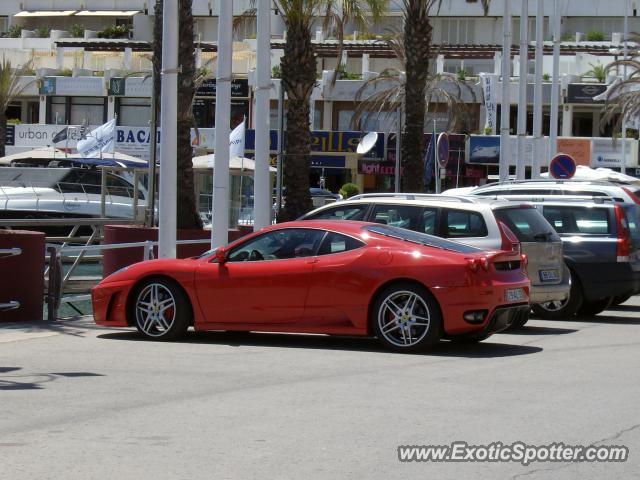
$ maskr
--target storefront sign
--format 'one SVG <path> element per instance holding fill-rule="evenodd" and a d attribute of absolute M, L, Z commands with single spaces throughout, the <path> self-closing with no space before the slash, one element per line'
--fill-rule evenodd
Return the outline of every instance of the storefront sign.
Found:
<path fill-rule="evenodd" d="M 610 138 L 593 138 L 592 141 L 591 167 L 595 168 L 602 167 L 616 167 L 620 168 L 622 165 L 622 140 L 619 139 L 615 141 Z M 638 141 L 634 139 L 627 139 L 625 147 L 626 153 L 626 167 L 638 167 Z"/>
<path fill-rule="evenodd" d="M 234 79 L 231 84 L 231 98 L 249 98 L 249 92 L 248 79 Z M 196 91 L 196 97 L 216 97 L 216 79 L 206 79 Z"/>
<path fill-rule="evenodd" d="M 478 164 L 495 165 L 499 164 L 500 152 L 500 136 L 471 135 L 469 138 L 469 147 L 467 158 L 469 164 Z"/>
<path fill-rule="evenodd" d="M 391 176 L 395 176 L 395 170 L 396 166 L 394 161 L 384 161 L 382 162 L 378 161 L 362 160 L 358 160 L 358 173 L 361 174 L 372 175 Z"/>
<path fill-rule="evenodd" d="M 605 102 L 601 100 L 599 101 L 593 100 L 593 97 L 601 94 L 605 92 L 607 86 L 602 84 L 569 84 L 567 91 L 567 103 L 580 104 L 599 104 Z"/>
<path fill-rule="evenodd" d="M 557 152 L 568 154 L 574 159 L 577 165 L 590 166 L 591 162 L 591 138 L 564 137 L 557 139 Z"/>
<path fill-rule="evenodd" d="M 103 77 L 43 77 L 39 91 L 43 95 L 76 96 L 104 96 Z"/>
<path fill-rule="evenodd" d="M 119 77 L 109 78 L 108 96 L 139 97 L 151 97 L 153 89 L 153 81 L 151 76 L 145 76 L 143 77 L 127 77 L 125 78 Z"/>

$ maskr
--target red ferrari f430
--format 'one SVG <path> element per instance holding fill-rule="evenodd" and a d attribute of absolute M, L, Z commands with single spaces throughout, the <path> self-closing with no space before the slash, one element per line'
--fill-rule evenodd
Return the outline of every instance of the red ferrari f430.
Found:
<path fill-rule="evenodd" d="M 386 225 L 345 221 L 298 221 L 270 226 L 226 246 L 207 252 L 198 258 L 150 260 L 131 265 L 106 278 L 91 291 L 96 324 L 113 327 L 136 327 L 142 335 L 152 339 L 169 340 L 185 334 L 190 326 L 197 330 L 222 330 L 287 332 L 344 335 L 374 336 L 387 347 L 402 351 L 425 350 L 442 339 L 479 341 L 503 329 L 529 313 L 528 291 L 530 283 L 524 268 L 525 257 L 517 251 L 486 251 L 448 240 Z"/>

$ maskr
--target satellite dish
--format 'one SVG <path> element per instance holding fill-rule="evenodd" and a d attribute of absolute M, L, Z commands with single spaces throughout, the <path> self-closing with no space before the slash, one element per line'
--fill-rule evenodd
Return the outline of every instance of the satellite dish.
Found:
<path fill-rule="evenodd" d="M 368 153 L 375 145 L 378 139 L 378 132 L 370 132 L 365 135 L 357 146 L 357 153 L 362 155 Z"/>

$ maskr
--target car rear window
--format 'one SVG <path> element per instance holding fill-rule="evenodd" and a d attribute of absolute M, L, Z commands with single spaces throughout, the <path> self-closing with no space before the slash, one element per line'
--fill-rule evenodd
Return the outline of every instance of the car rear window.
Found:
<path fill-rule="evenodd" d="M 408 242 L 452 251 L 460 253 L 476 253 L 483 250 L 471 246 L 437 237 L 430 235 L 387 225 L 371 225 L 364 227 L 364 230 L 370 232 L 385 236 L 394 238 Z"/>
<path fill-rule="evenodd" d="M 611 233 L 611 227 L 609 219 L 609 208 L 588 207 L 578 206 L 544 206 L 543 214 L 546 219 L 555 229 L 558 233 L 579 234 L 592 234 L 605 235 Z"/>
<path fill-rule="evenodd" d="M 559 241 L 559 237 L 555 233 L 552 227 L 539 211 L 534 208 L 525 208 L 520 207 L 516 208 L 503 208 L 495 210 L 494 214 L 497 220 L 503 222 L 517 237 L 522 242 L 550 241 Z"/>

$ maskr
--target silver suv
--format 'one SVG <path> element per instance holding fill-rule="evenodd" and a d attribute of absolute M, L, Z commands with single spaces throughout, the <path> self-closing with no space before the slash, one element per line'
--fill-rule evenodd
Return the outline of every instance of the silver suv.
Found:
<path fill-rule="evenodd" d="M 608 197 L 617 202 L 636 204 L 640 204 L 640 183 L 617 183 L 605 181 L 570 180 L 553 180 L 531 180 L 513 181 L 490 184 L 471 189 L 453 189 L 445 191 L 443 195 L 447 196 L 452 195 L 456 196 L 460 194 L 478 196 L 498 196 L 516 200 L 530 199 L 534 197 L 563 196 Z"/>
<path fill-rule="evenodd" d="M 391 225 L 458 241 L 484 249 L 512 250 L 519 241 L 523 253 L 527 253 L 528 261 L 527 269 L 531 280 L 530 300 L 534 304 L 565 300 L 569 296 L 570 278 L 563 260 L 563 248 L 561 240 L 552 227 L 532 205 L 492 199 L 421 194 L 363 194 L 311 211 L 300 219 L 336 219 L 368 221 Z M 520 325 L 525 325 L 525 318 Z"/>

